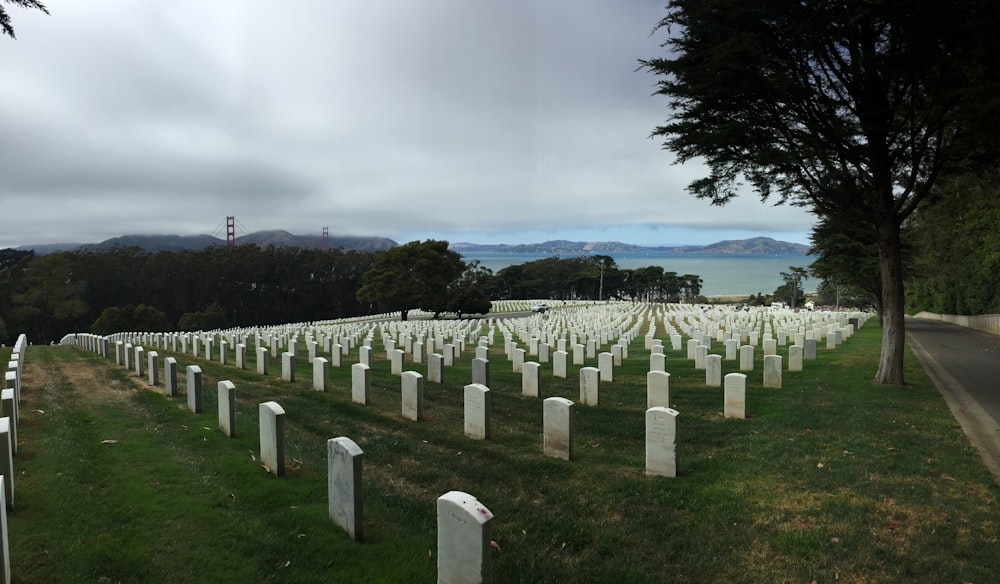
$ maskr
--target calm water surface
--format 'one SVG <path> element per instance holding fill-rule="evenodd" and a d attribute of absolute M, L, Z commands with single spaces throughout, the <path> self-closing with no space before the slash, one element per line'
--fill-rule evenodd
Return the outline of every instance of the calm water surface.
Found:
<path fill-rule="evenodd" d="M 784 283 L 779 272 L 788 272 L 791 266 L 809 268 L 814 257 L 800 254 L 770 255 L 749 255 L 643 252 L 621 252 L 604 254 L 612 257 L 620 269 L 633 269 L 650 266 L 662 266 L 664 270 L 684 274 L 694 274 L 700 276 L 703 282 L 702 293 L 707 296 L 722 295 L 746 295 L 760 293 L 769 294 Z M 482 265 L 496 272 L 511 265 L 525 263 L 549 257 L 571 257 L 572 254 L 515 253 L 496 252 L 476 252 L 463 255 L 465 261 L 479 259 Z M 814 290 L 818 282 L 808 279 L 803 287 L 807 290 Z"/>

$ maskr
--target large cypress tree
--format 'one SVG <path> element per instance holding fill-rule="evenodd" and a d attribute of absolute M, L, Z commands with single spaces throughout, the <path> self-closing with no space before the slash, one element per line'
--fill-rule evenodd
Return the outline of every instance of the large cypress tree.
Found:
<path fill-rule="evenodd" d="M 672 0 L 657 28 L 668 33 L 666 57 L 639 61 L 659 78 L 657 93 L 668 98 L 668 122 L 652 131 L 682 161 L 704 161 L 709 175 L 688 185 L 693 194 L 721 205 L 735 196 L 743 179 L 763 198 L 811 207 L 818 216 L 851 221 L 868 231 L 878 243 L 884 333 L 876 382 L 903 384 L 904 306 L 900 228 L 944 173 L 972 164 L 994 164 L 999 147 L 994 129 L 999 118 L 1000 59 L 996 59 L 1000 26 L 1000 4 L 992 0 L 954 0 L 946 3 L 917 0 Z"/>

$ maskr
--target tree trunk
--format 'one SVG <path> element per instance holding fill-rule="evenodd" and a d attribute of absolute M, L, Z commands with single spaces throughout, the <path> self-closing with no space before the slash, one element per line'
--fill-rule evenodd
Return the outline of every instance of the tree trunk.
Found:
<path fill-rule="evenodd" d="M 902 273 L 900 230 L 899 225 L 894 216 L 883 217 L 879 226 L 879 258 L 882 286 L 881 319 L 883 331 L 880 360 L 874 382 L 881 384 L 904 385 L 903 368 L 905 341 L 904 291 Z"/>

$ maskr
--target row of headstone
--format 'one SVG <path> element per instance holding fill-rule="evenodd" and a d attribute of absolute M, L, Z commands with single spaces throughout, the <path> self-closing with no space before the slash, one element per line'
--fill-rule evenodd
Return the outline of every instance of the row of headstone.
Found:
<path fill-rule="evenodd" d="M 23 377 L 24 361 L 28 343 L 25 334 L 20 334 L 12 347 L 12 352 L 5 369 L 4 381 L 0 398 L 2 402 L 2 413 L 0 413 L 0 472 L 2 476 L 0 483 L 0 551 L 3 565 L 3 583 L 11 582 L 11 565 L 9 547 L 7 516 L 8 509 L 13 510 L 14 500 L 14 458 L 17 453 L 17 429 Z"/>

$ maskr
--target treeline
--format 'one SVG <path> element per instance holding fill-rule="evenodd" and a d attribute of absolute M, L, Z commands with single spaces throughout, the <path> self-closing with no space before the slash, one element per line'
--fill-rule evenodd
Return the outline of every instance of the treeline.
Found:
<path fill-rule="evenodd" d="M 119 248 L 98 252 L 61 252 L 43 256 L 17 250 L 0 250 L 0 343 L 13 332 L 24 333 L 35 343 L 57 340 L 67 333 L 92 330 L 100 335 L 121 330 L 192 330 L 348 317 L 366 313 L 371 307 L 355 298 L 364 273 L 373 265 L 375 253 L 246 246 L 177 252 L 146 252 L 136 248 Z"/>
<path fill-rule="evenodd" d="M 906 228 L 911 249 L 907 283 L 908 311 L 915 312 L 923 310 L 947 314 L 972 315 L 1000 313 L 1000 190 L 998 186 L 999 172 L 983 177 L 968 176 L 939 181 L 940 188 L 946 191 L 945 203 L 925 205 L 916 212 Z"/>
<path fill-rule="evenodd" d="M 659 266 L 652 266 L 634 269 L 620 269 L 609 255 L 594 255 L 564 258 L 555 257 L 509 266 L 498 271 L 489 283 L 494 299 L 546 298 L 562 300 L 580 300 L 617 299 L 662 302 L 694 301 L 700 297 L 703 282 L 699 276 L 690 274 L 678 275 Z"/>
<path fill-rule="evenodd" d="M 903 269 L 907 312 L 913 314 L 922 311 L 962 315 L 1000 314 L 1000 207 L 999 172 L 983 175 L 952 176 L 938 181 L 935 196 L 927 199 L 902 226 Z M 811 267 L 812 276 L 820 280 L 820 303 L 829 304 L 837 297 L 841 304 L 872 305 L 881 312 L 881 280 L 879 273 L 877 236 L 871 226 L 824 217 L 812 230 L 813 253 L 817 256 Z"/>
<path fill-rule="evenodd" d="M 406 244 L 385 252 L 351 252 L 251 246 L 215 247 L 197 251 L 149 252 L 129 246 L 102 251 L 61 252 L 40 256 L 28 251 L 0 249 L 0 342 L 8 342 L 13 333 L 25 333 L 34 342 L 56 341 L 67 333 L 83 331 L 105 334 L 128 330 L 196 330 L 341 318 L 420 307 L 437 313 L 478 314 L 488 312 L 491 299 L 626 299 L 650 301 L 701 301 L 701 277 L 689 274 L 679 275 L 659 267 L 620 269 L 609 256 L 553 257 L 511 266 L 494 273 L 475 262 L 463 263 L 454 252 L 447 251 L 447 242 L 428 241 Z"/>

